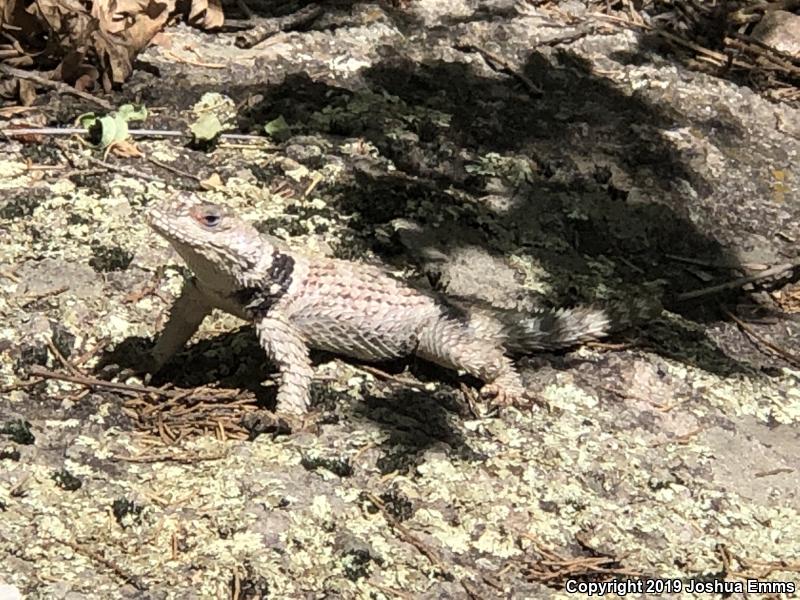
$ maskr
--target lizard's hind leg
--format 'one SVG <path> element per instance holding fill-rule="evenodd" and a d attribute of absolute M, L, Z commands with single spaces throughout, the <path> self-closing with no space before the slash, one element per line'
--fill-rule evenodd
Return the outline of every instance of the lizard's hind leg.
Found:
<path fill-rule="evenodd" d="M 512 361 L 506 354 L 503 347 L 490 341 L 476 336 L 474 331 L 469 326 L 454 319 L 440 318 L 422 330 L 415 354 L 424 359 L 445 367 L 464 371 L 482 380 L 486 384 L 481 391 L 482 396 L 493 398 L 493 403 L 498 405 L 517 404 L 530 404 L 523 383 Z"/>

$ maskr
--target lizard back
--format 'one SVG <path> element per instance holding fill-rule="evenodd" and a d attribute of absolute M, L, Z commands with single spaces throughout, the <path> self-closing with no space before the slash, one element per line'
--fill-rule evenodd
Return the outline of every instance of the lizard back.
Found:
<path fill-rule="evenodd" d="M 391 359 L 414 353 L 421 329 L 439 317 L 441 310 L 433 298 L 393 277 L 379 268 L 335 259 L 318 259 L 309 263 L 306 277 L 282 307 L 290 321 L 299 329 L 312 347 L 367 360 Z"/>

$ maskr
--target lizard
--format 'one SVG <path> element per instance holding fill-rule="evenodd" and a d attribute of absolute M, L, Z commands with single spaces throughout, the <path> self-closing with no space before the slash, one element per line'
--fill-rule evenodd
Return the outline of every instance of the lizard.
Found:
<path fill-rule="evenodd" d="M 313 348 L 372 362 L 414 355 L 447 368 L 461 370 L 485 382 L 480 394 L 500 404 L 529 402 L 524 385 L 511 356 L 568 347 L 604 337 L 609 331 L 612 319 L 607 311 L 590 307 L 563 308 L 526 314 L 478 306 L 467 306 L 413 286 L 378 266 L 326 257 L 314 257 L 289 249 L 282 241 L 263 233 L 224 206 L 206 201 L 187 191 L 149 206 L 145 218 L 152 229 L 170 243 L 192 271 L 171 311 L 166 325 L 153 346 L 149 370 L 157 372 L 190 338 L 215 307 L 253 323 L 261 346 L 278 371 L 277 412 L 299 415 L 307 412 L 313 371 L 308 349 Z"/>

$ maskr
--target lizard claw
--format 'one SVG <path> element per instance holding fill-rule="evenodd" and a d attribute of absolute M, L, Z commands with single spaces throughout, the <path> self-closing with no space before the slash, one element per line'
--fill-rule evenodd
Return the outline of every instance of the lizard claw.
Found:
<path fill-rule="evenodd" d="M 514 389 L 495 383 L 490 383 L 483 386 L 480 391 L 481 398 L 490 402 L 491 406 L 498 408 L 513 406 L 520 408 L 525 408 L 530 406 L 532 402 L 530 398 L 524 389 Z"/>
<path fill-rule="evenodd" d="M 251 440 L 263 434 L 269 434 L 274 437 L 280 435 L 289 435 L 295 428 L 291 418 L 287 418 L 286 415 L 280 415 L 264 410 L 257 410 L 243 416 L 240 423 L 248 432 Z"/>

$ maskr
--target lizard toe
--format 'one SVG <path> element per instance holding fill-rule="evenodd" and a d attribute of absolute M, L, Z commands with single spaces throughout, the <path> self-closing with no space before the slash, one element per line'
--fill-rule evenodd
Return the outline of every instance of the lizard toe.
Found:
<path fill-rule="evenodd" d="M 482 398 L 489 401 L 491 405 L 496 408 L 500 408 L 512 406 L 519 408 L 529 408 L 534 402 L 533 398 L 522 388 L 516 386 L 510 387 L 495 383 L 489 383 L 482 387 L 480 393 Z"/>

